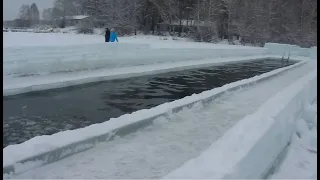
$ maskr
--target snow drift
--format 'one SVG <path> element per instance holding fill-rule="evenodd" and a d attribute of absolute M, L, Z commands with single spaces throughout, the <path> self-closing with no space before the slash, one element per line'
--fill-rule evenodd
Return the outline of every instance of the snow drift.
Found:
<path fill-rule="evenodd" d="M 290 142 L 291 137 L 295 129 L 295 122 L 300 119 L 305 106 L 315 100 L 317 96 L 316 92 L 317 86 L 317 73 L 315 69 L 314 71 L 299 79 L 293 84 L 278 93 L 264 104 L 256 113 L 249 115 L 240 121 L 221 138 L 205 151 L 200 156 L 189 161 L 179 168 L 175 170 L 165 177 L 169 179 L 174 178 L 187 178 L 232 179 L 236 178 L 245 179 L 254 179 L 267 177 L 270 169 L 281 153 Z"/>

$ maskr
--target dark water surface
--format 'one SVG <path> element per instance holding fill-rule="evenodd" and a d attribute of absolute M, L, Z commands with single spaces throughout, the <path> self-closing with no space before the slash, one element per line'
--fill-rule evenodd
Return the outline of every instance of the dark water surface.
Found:
<path fill-rule="evenodd" d="M 142 109 L 151 108 L 166 102 L 168 102 L 207 90 L 222 86 L 225 84 L 248 78 L 282 67 L 296 63 L 291 61 L 287 62 L 282 62 L 278 60 L 267 59 L 243 63 L 231 64 L 220 66 L 209 67 L 205 69 L 197 69 L 147 76 L 139 77 L 123 80 L 115 80 L 53 90 L 29 93 L 21 95 L 7 97 L 3 97 L 4 114 L 3 117 L 3 147 L 12 144 L 20 143 L 39 135 L 49 135 L 60 131 L 74 129 L 84 127 L 92 124 L 104 122 L 112 118 L 116 117 Z"/>

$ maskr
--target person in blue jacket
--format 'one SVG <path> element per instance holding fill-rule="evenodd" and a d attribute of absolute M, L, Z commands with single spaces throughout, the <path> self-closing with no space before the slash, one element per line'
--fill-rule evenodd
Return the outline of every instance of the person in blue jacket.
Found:
<path fill-rule="evenodd" d="M 110 42 L 115 42 L 115 41 L 119 42 L 117 37 L 117 33 L 115 32 L 114 28 L 111 29 L 110 38 Z"/>

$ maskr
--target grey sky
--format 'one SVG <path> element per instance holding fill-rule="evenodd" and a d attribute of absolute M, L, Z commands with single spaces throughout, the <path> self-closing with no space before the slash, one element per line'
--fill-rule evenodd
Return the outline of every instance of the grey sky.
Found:
<path fill-rule="evenodd" d="M 42 12 L 44 8 L 47 8 L 52 7 L 54 0 L 3 0 L 3 16 L 4 20 L 12 20 L 18 17 L 19 10 L 20 8 L 23 4 L 27 4 L 31 5 L 32 3 L 36 3 L 38 8 L 40 12 L 40 18 L 42 18 Z"/>

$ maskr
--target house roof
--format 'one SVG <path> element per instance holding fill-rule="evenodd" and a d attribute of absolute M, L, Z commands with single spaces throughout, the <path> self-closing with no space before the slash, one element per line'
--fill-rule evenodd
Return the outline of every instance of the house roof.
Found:
<path fill-rule="evenodd" d="M 90 16 L 82 15 L 77 15 L 75 16 L 69 16 L 70 19 L 78 20 L 87 18 L 88 17 Z"/>
<path fill-rule="evenodd" d="M 79 20 L 84 19 L 89 17 L 90 16 L 82 15 L 76 15 L 74 16 L 65 16 L 65 19 L 74 20 Z M 61 18 L 56 18 L 59 19 L 63 19 L 63 17 L 59 17 Z"/>
<path fill-rule="evenodd" d="M 205 26 L 205 25 L 204 21 L 188 20 L 182 19 L 181 21 L 181 25 L 184 26 L 186 26 L 188 24 L 190 26 L 194 26 L 198 25 L 201 26 Z M 172 25 L 176 25 L 174 26 L 180 25 L 180 21 L 178 20 L 174 20 L 176 21 L 172 21 L 171 24 Z M 161 23 L 157 23 L 160 24 L 165 24 L 169 25 L 171 23 L 167 22 L 163 22 Z"/>
<path fill-rule="evenodd" d="M 84 19 L 90 16 L 82 15 L 77 15 L 75 16 L 66 16 L 66 19 L 70 19 L 77 20 Z"/>

